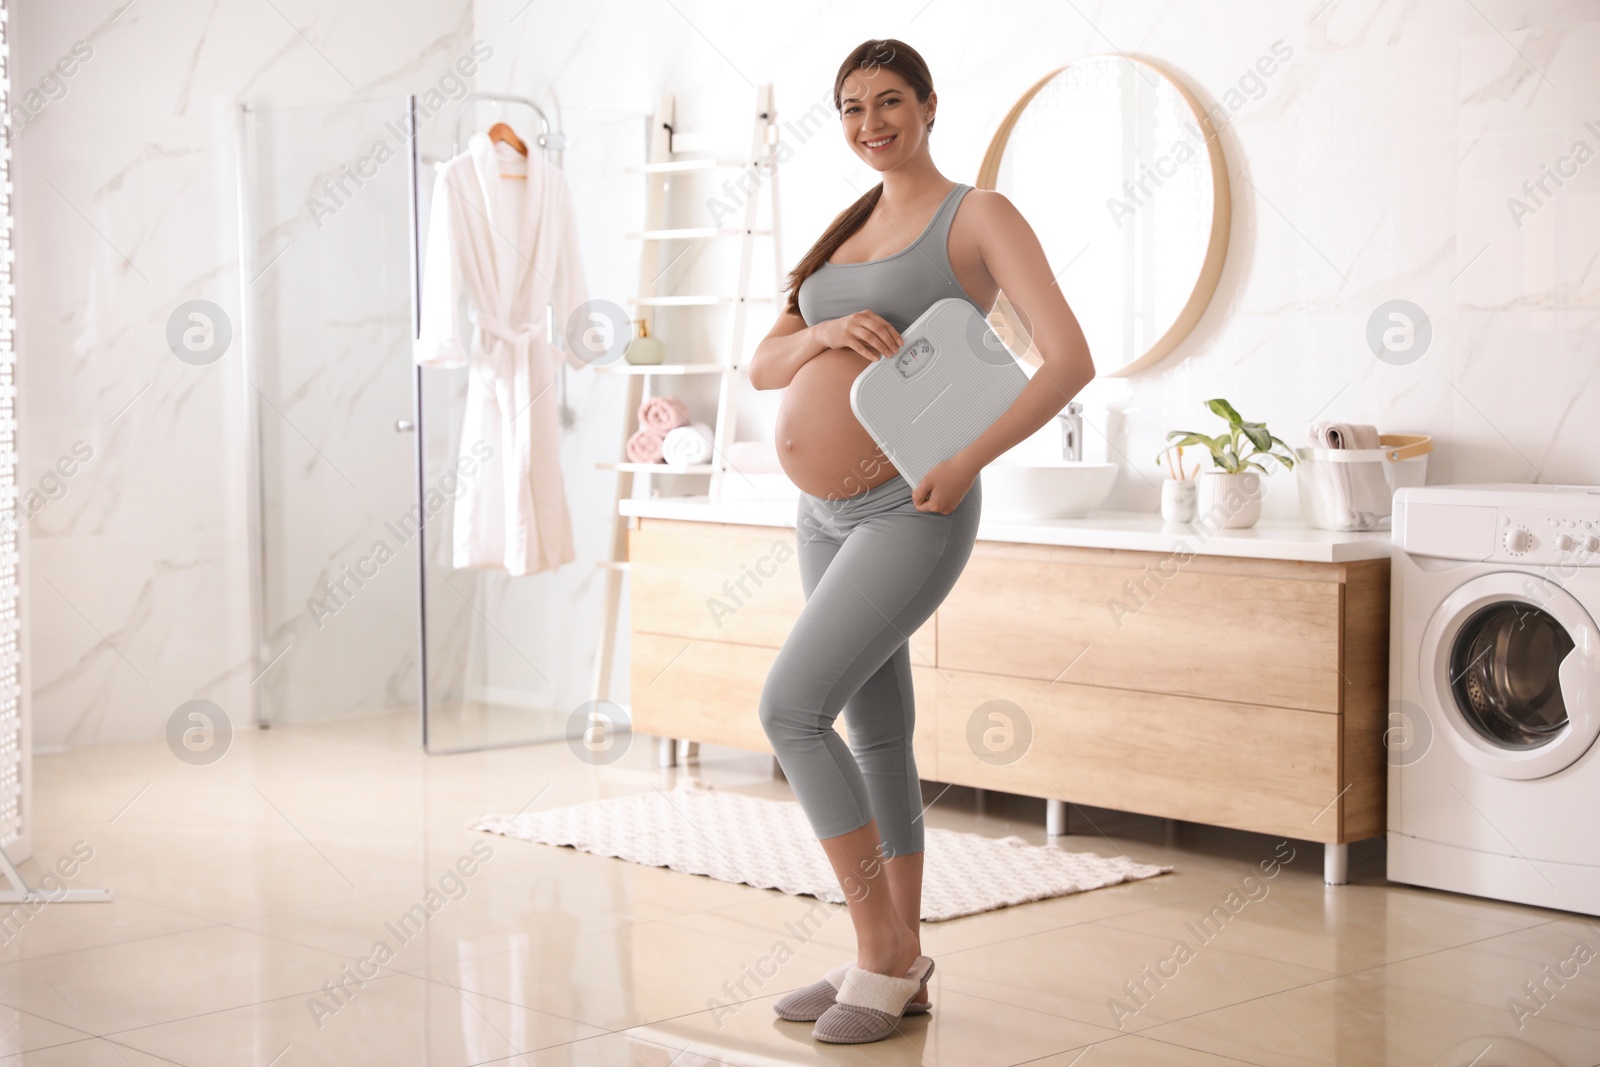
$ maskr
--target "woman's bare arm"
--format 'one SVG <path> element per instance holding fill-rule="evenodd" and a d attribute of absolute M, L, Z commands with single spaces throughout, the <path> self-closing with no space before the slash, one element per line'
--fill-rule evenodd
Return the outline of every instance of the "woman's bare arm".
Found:
<path fill-rule="evenodd" d="M 827 348 L 816 336 L 816 330 L 806 325 L 801 317 L 792 311 L 785 310 L 767 335 L 756 348 L 749 365 L 749 378 L 751 386 L 758 391 L 786 387 L 804 363 Z"/>
<path fill-rule="evenodd" d="M 752 387 L 758 390 L 782 388 L 790 384 L 798 370 L 809 360 L 824 351 L 835 348 L 848 348 L 870 361 L 894 353 L 903 342 L 899 333 L 890 323 L 868 310 L 806 326 L 799 315 L 786 310 L 756 349 L 749 365 L 749 376 Z"/>
<path fill-rule="evenodd" d="M 1011 407 L 957 456 L 978 470 L 1034 433 L 1058 413 L 1096 375 L 1083 332 L 1056 283 L 1039 240 L 1029 224 L 1005 195 L 995 191 L 976 191 L 967 197 L 979 211 L 975 220 L 983 264 L 1022 319 L 1043 362 Z"/>

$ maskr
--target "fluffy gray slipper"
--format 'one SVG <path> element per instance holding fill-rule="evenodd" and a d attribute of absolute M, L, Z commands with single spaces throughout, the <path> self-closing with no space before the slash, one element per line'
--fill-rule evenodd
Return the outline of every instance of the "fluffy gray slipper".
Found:
<path fill-rule="evenodd" d="M 808 986 L 785 995 L 773 1003 L 773 1010 L 783 1019 L 793 1021 L 815 1021 L 835 1003 L 838 988 L 852 965 L 845 963 L 828 972 L 823 979 Z M 931 1002 L 912 1002 L 907 1004 L 904 1015 L 921 1015 L 931 1012 Z M 925 979 L 919 989 L 927 985 Z"/>
<path fill-rule="evenodd" d="M 911 999 L 933 973 L 934 961 L 926 956 L 918 956 L 905 977 L 900 978 L 850 967 L 839 987 L 834 1004 L 817 1019 L 812 1035 L 817 1040 L 833 1043 L 865 1043 L 880 1040 L 893 1034 Z"/>

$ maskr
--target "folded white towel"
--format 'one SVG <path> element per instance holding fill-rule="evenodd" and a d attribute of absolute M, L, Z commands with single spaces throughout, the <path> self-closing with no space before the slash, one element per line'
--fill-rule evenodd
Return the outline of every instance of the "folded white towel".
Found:
<path fill-rule="evenodd" d="M 1373 529 L 1392 512 L 1392 494 L 1381 460 L 1373 463 L 1328 463 L 1333 496 L 1330 510 L 1335 521 L 1344 529 Z M 1314 448 L 1376 450 L 1382 448 L 1380 436 L 1375 426 L 1368 424 L 1352 424 L 1325 421 L 1312 424 L 1307 432 Z"/>
<path fill-rule="evenodd" d="M 669 430 L 662 443 L 662 459 L 670 466 L 680 467 L 707 462 L 712 454 L 712 429 L 704 423 L 694 423 Z"/>

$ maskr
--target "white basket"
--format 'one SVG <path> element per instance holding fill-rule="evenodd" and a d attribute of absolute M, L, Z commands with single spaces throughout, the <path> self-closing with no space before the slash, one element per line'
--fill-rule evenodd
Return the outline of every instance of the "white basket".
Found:
<path fill-rule="evenodd" d="M 1380 435 L 1381 448 L 1375 449 L 1297 448 L 1297 484 L 1302 520 L 1309 526 L 1336 531 L 1389 529 L 1393 494 L 1397 488 L 1424 485 L 1428 454 L 1432 448 L 1431 437 L 1424 435 Z M 1371 511 L 1354 512 L 1339 505 L 1341 480 L 1347 477 L 1354 481 L 1375 477 L 1380 470 L 1389 491 L 1378 508 Z"/>

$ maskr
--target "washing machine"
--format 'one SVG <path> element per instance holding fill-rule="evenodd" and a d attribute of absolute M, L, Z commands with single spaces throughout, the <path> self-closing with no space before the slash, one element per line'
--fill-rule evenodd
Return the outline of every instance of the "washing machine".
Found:
<path fill-rule="evenodd" d="M 1467 485 L 1401 488 L 1394 497 L 1389 715 L 1386 734 L 1388 877 L 1393 881 L 1600 916 L 1600 632 L 1600 486 Z"/>

